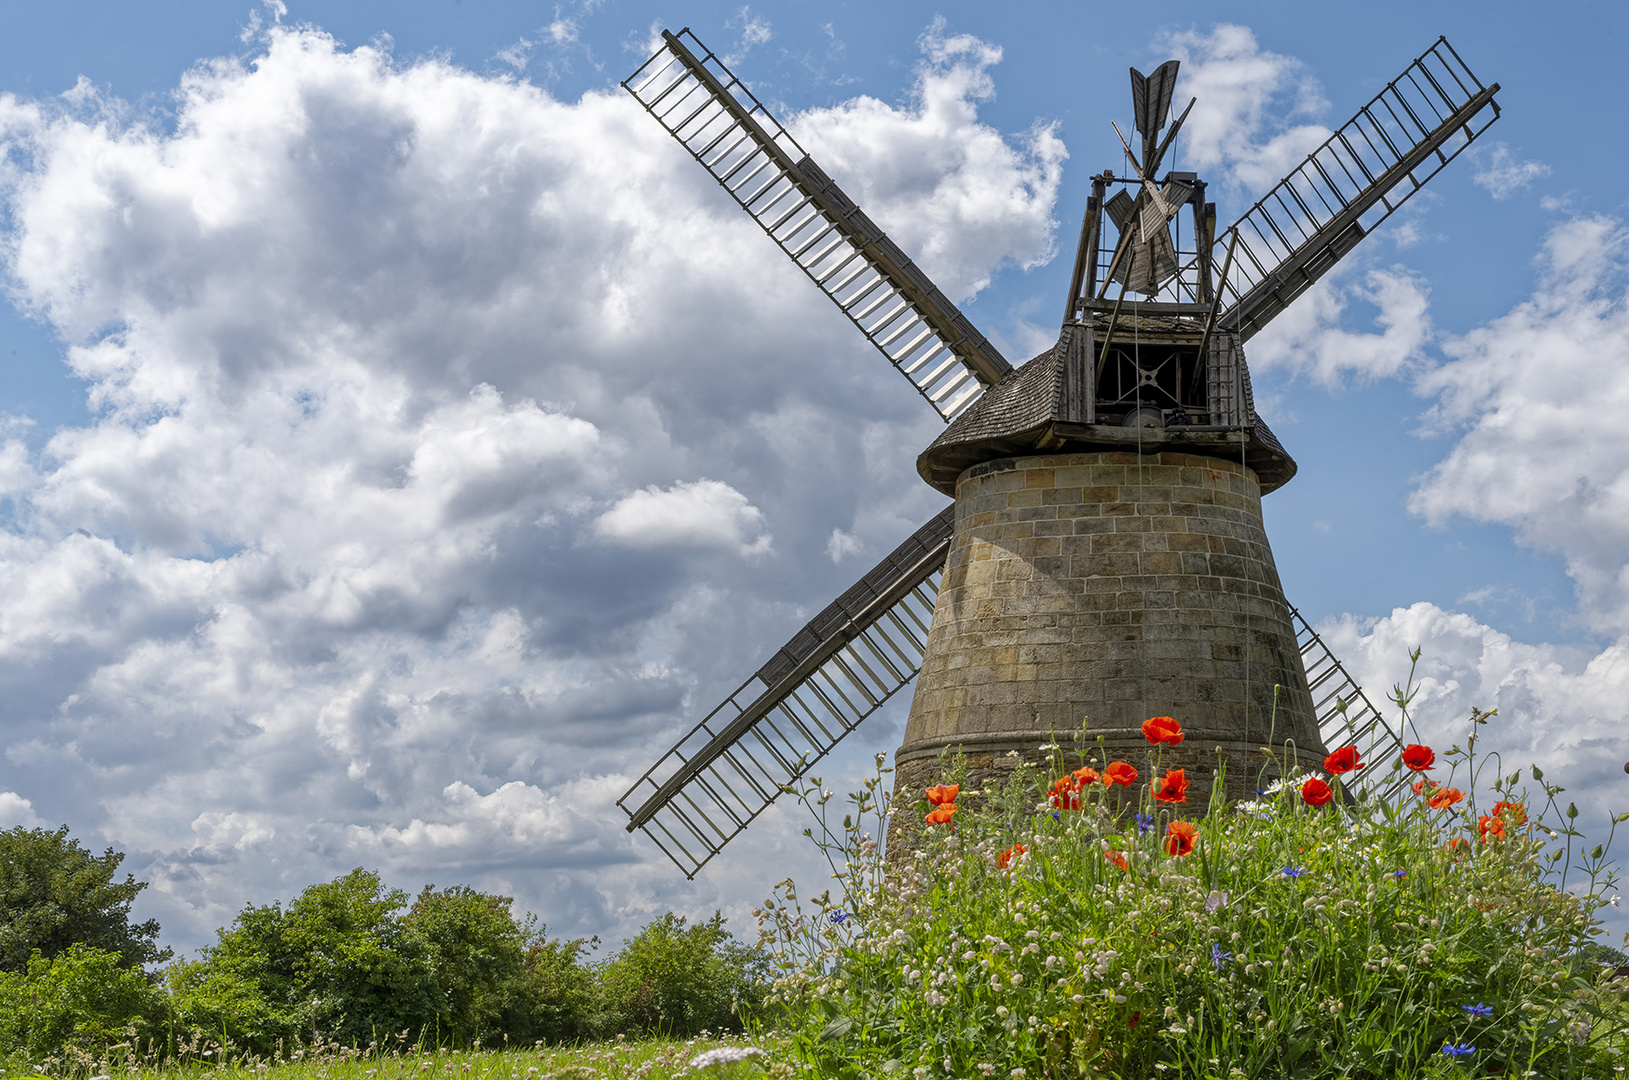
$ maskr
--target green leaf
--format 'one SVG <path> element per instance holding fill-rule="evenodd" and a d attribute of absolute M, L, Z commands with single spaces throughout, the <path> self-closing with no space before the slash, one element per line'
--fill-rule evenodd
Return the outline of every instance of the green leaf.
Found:
<path fill-rule="evenodd" d="M 855 1022 L 852 1016 L 840 1016 L 826 1024 L 818 1037 L 818 1041 L 830 1041 L 841 1038 L 849 1033 L 854 1026 Z"/>

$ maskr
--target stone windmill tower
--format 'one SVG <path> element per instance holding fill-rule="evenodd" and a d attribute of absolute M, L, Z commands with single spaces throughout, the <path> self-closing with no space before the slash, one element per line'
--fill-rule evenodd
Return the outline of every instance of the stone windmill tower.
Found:
<path fill-rule="evenodd" d="M 1260 498 L 1292 478 L 1297 466 L 1255 411 L 1242 346 L 1498 118 L 1497 85 L 1483 86 L 1442 38 L 1224 232 L 1197 174 L 1158 171 L 1193 104 L 1171 121 L 1178 62 L 1132 76 L 1135 149 L 1124 141 L 1125 167 L 1094 177 L 1058 343 L 1016 370 L 849 198 L 719 60 L 684 29 L 622 85 L 678 140 L 949 423 L 916 462 L 924 481 L 955 500 L 821 612 L 636 782 L 618 804 L 690 877 L 850 730 L 914 680 L 917 687 L 895 771 L 901 790 L 932 783 L 945 752 L 962 752 L 976 771 L 1079 729 L 1083 716 L 1113 752 L 1143 747 L 1139 723 L 1153 713 L 1179 716 L 1199 797 L 1220 760 L 1235 779 L 1250 775 L 1268 738 L 1322 757 L 1323 733 L 1360 744 L 1372 760 L 1399 750 L 1395 738 L 1283 596 L 1261 520 Z"/>

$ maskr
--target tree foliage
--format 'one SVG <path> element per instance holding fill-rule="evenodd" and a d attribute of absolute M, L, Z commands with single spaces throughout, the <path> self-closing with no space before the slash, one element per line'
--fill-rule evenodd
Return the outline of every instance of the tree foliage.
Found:
<path fill-rule="evenodd" d="M 128 969 L 169 959 L 172 951 L 158 947 L 158 921 L 130 922 L 130 906 L 146 885 L 127 873 L 123 882 L 114 879 L 125 855 L 110 848 L 98 857 L 70 838 L 67 826 L 56 830 L 15 828 L 0 833 L 0 971 L 23 973 L 36 951 L 48 961 L 78 944 L 116 954 L 119 964 Z"/>

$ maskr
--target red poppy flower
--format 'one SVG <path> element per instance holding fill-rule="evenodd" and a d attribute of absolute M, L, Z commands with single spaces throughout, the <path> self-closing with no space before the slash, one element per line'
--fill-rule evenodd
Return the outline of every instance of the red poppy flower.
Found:
<path fill-rule="evenodd" d="M 998 857 L 998 867 L 1005 868 L 1011 864 L 1016 863 L 1020 856 L 1026 853 L 1028 849 L 1022 843 L 1016 843 L 1001 852 Z"/>
<path fill-rule="evenodd" d="M 1072 775 L 1075 780 L 1077 788 L 1083 788 L 1086 784 L 1097 783 L 1101 778 L 1099 773 L 1091 767 L 1083 767 L 1074 771 Z"/>
<path fill-rule="evenodd" d="M 1117 785 L 1128 787 L 1134 784 L 1138 778 L 1138 771 L 1131 765 L 1122 761 L 1111 762 L 1105 769 L 1103 778 L 1105 785 Z"/>
<path fill-rule="evenodd" d="M 1049 792 L 1051 804 L 1057 809 L 1077 811 L 1081 809 L 1081 800 L 1079 794 L 1079 785 L 1068 776 L 1057 779 Z"/>
<path fill-rule="evenodd" d="M 1156 801 L 1167 803 L 1185 803 L 1187 790 L 1189 782 L 1185 775 L 1185 769 L 1168 769 L 1163 777 L 1155 779 L 1152 783 L 1153 795 Z"/>
<path fill-rule="evenodd" d="M 1324 761 L 1324 769 L 1334 775 L 1339 775 L 1362 768 L 1364 764 L 1360 759 L 1360 754 L 1357 748 L 1351 744 L 1340 748 L 1329 754 Z"/>
<path fill-rule="evenodd" d="M 1104 853 L 1105 858 L 1113 865 L 1120 870 L 1125 871 L 1128 869 L 1128 864 L 1124 855 L 1119 851 L 1112 849 L 1106 849 Z"/>
<path fill-rule="evenodd" d="M 935 806 L 942 806 L 954 803 L 959 793 L 959 785 L 937 785 L 926 789 L 925 795 L 928 802 Z"/>
<path fill-rule="evenodd" d="M 1432 809 L 1442 809 L 1452 807 L 1464 799 L 1464 793 L 1456 788 L 1439 788 L 1429 797 L 1428 804 Z"/>
<path fill-rule="evenodd" d="M 1409 744 L 1403 751 L 1402 758 L 1406 768 L 1416 772 L 1422 772 L 1432 767 L 1435 761 L 1435 753 L 1430 747 L 1419 744 Z"/>
<path fill-rule="evenodd" d="M 1164 743 L 1173 746 L 1180 744 L 1184 738 L 1181 726 L 1174 718 L 1165 716 L 1151 718 L 1143 722 L 1142 731 L 1146 739 L 1152 744 Z"/>
<path fill-rule="evenodd" d="M 1304 801 L 1309 805 L 1319 807 L 1326 805 L 1331 799 L 1333 795 L 1333 789 L 1320 778 L 1312 777 L 1305 781 L 1301 787 L 1301 794 Z"/>
<path fill-rule="evenodd" d="M 1445 847 L 1450 854 L 1458 856 L 1468 853 L 1470 850 L 1469 842 L 1463 837 L 1454 837 L 1446 842 Z"/>
<path fill-rule="evenodd" d="M 1440 790 L 1441 785 L 1427 776 L 1414 782 L 1410 787 L 1416 795 L 1426 795 Z"/>
<path fill-rule="evenodd" d="M 1504 839 L 1506 835 L 1505 821 L 1498 816 L 1483 815 L 1478 817 L 1478 826 L 1481 842 L 1486 844 L 1491 836 L 1495 839 Z"/>
<path fill-rule="evenodd" d="M 1492 814 L 1502 819 L 1513 826 L 1525 825 L 1528 819 L 1525 813 L 1524 803 L 1519 801 L 1501 801 L 1496 803 L 1492 809 Z"/>
<path fill-rule="evenodd" d="M 945 803 L 937 806 L 925 816 L 925 822 L 933 824 L 942 824 L 950 822 L 959 809 L 954 803 Z"/>
<path fill-rule="evenodd" d="M 1179 820 L 1169 823 L 1165 846 L 1167 853 L 1173 856 L 1185 856 L 1192 853 L 1197 830 L 1195 824 Z"/>

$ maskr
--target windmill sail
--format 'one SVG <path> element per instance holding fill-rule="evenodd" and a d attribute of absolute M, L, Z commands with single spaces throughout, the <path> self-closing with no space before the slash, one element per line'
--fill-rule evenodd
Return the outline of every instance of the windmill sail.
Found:
<path fill-rule="evenodd" d="M 1366 782 L 1371 797 L 1390 799 L 1402 790 L 1404 774 L 1394 769 L 1394 762 L 1399 761 L 1404 747 L 1402 740 L 1368 699 L 1318 634 L 1309 626 L 1296 608 L 1290 607 L 1291 614 L 1323 741 L 1327 747 L 1358 746 L 1365 767 L 1355 781 Z"/>
<path fill-rule="evenodd" d="M 803 628 L 752 677 L 655 764 L 617 802 L 629 816 L 628 831 L 643 829 L 690 878 L 781 793 L 850 731 L 914 678 L 920 667 L 953 525 L 953 506 L 937 515 Z"/>
<path fill-rule="evenodd" d="M 1231 272 L 1221 286 L 1224 310 L 1216 324 L 1246 340 L 1265 325 L 1498 119 L 1497 84 L 1483 87 L 1443 37 L 1439 40 L 1215 241 L 1212 256 L 1217 262 L 1238 237 Z"/>
<path fill-rule="evenodd" d="M 1012 370 L 1010 365 L 925 275 L 831 180 L 720 60 L 686 29 L 677 35 L 663 31 L 664 46 L 622 85 L 665 127 L 838 306 L 947 421 Z"/>
<path fill-rule="evenodd" d="M 1157 165 L 1153 162 L 1159 134 L 1167 122 L 1180 64 L 1178 60 L 1167 60 L 1146 77 L 1134 67 L 1130 71 L 1134 111 L 1134 126 L 1136 131 L 1144 135 L 1144 168 L 1151 178 Z"/>

